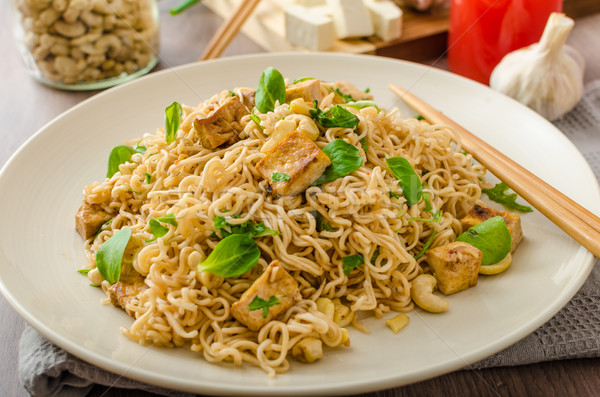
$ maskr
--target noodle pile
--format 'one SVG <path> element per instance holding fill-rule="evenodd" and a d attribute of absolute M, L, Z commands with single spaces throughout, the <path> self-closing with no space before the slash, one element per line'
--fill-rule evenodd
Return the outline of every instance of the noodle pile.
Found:
<path fill-rule="evenodd" d="M 228 98 L 228 90 L 195 107 L 182 106 L 184 113 L 177 139 L 167 146 L 163 129 L 144 136 L 138 144 L 147 147 L 145 154 L 137 153 L 110 179 L 84 187 L 85 201 L 115 215 L 112 221 L 85 243 L 91 268 L 95 267 L 95 253 L 103 242 L 124 227 L 132 228 L 132 236 L 125 252 L 121 280 L 141 275 L 147 288 L 126 306 L 134 320 L 130 327 L 122 330 L 130 339 L 143 343 L 169 347 L 184 346 L 203 355 L 208 362 L 252 363 L 272 375 L 288 370 L 293 347 L 305 338 L 314 338 L 331 347 L 349 344 L 348 334 L 344 327 L 351 325 L 366 330 L 358 321 L 358 313 L 365 312 L 380 317 L 389 311 L 407 312 L 413 309 L 410 293 L 410 281 L 429 269 L 420 254 L 431 235 L 430 248 L 447 244 L 463 231 L 459 221 L 479 198 L 485 171 L 455 144 L 456 138 L 450 129 L 414 119 L 402 120 L 397 111 L 368 107 L 358 110 L 349 108 L 360 120 L 358 129 L 331 128 L 321 133 L 315 144 L 321 148 L 336 139 L 342 139 L 360 149 L 364 164 L 355 172 L 322 186 L 311 186 L 302 194 L 277 198 L 268 193 L 266 182 L 254 167 L 266 155 L 260 151 L 277 122 L 291 113 L 289 105 L 283 104 L 266 114 L 259 114 L 264 132 L 246 115 L 242 120 L 244 130 L 240 141 L 227 148 L 205 149 L 194 138 L 193 121 L 196 117 L 206 117 Z M 254 333 L 231 316 L 230 307 L 274 259 L 299 283 L 302 300 Z M 224 216 L 231 225 L 248 221 L 261 222 L 281 234 L 255 239 L 262 253 L 257 266 L 241 276 L 226 279 L 196 270 L 197 264 L 206 258 L 220 240 L 214 237 L 214 216 Z M 386 167 L 385 158 L 395 156 L 407 158 L 423 182 L 423 190 L 432 208 L 423 200 L 409 207 L 395 178 Z M 153 241 L 147 222 L 168 213 L 175 214 L 178 223 L 166 235 Z M 343 274 L 341 257 L 362 254 L 365 262 L 348 275 Z M 317 298 L 330 298 L 336 306 L 333 315 L 319 311 Z M 333 105 L 334 94 L 326 92 L 320 108 L 327 109 Z M 432 221 L 434 211 L 443 211 L 439 222 Z M 103 280 L 102 287 L 106 291 L 110 284 Z"/>

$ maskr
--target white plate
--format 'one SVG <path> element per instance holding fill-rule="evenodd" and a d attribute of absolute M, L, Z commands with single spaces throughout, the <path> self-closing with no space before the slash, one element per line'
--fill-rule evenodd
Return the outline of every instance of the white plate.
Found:
<path fill-rule="evenodd" d="M 74 215 L 81 201 L 83 186 L 104 177 L 110 148 L 154 130 L 163 123 L 164 108 L 174 100 L 193 105 L 222 90 L 242 85 L 254 87 L 266 66 L 274 66 L 290 79 L 308 76 L 329 80 L 347 79 L 361 88 L 369 87 L 379 105 L 387 107 L 400 104 L 386 86 L 392 82 L 407 88 L 592 211 L 598 213 L 600 198 L 597 181 L 581 155 L 557 129 L 528 109 L 486 87 L 451 74 L 410 63 L 376 57 L 321 54 L 274 54 L 223 59 L 164 71 L 102 93 L 66 112 L 39 131 L 12 157 L 0 174 L 0 208 L 4 208 L 0 240 L 0 287 L 5 297 L 19 314 L 46 337 L 73 354 L 110 371 L 156 385 L 205 394 L 290 395 L 358 393 L 407 384 L 455 370 L 503 349 L 534 331 L 567 303 L 580 287 L 592 268 L 592 256 L 537 212 L 522 216 L 525 237 L 514 257 L 513 265 L 506 273 L 495 277 L 480 277 L 479 286 L 449 297 L 450 310 L 439 316 L 418 311 L 410 313 L 410 325 L 396 336 L 379 320 L 366 321 L 372 332 L 369 336 L 351 330 L 352 347 L 328 351 L 320 362 L 310 365 L 293 363 L 290 372 L 269 380 L 262 371 L 249 365 L 239 368 L 211 365 L 189 350 L 143 347 L 121 335 L 118 328 L 132 323 L 124 311 L 98 303 L 102 294 L 75 271 L 86 263 L 80 238 L 74 230 Z"/>

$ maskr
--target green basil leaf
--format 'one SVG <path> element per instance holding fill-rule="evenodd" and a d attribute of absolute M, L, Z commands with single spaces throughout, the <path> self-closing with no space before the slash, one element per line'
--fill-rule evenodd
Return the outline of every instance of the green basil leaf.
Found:
<path fill-rule="evenodd" d="M 166 143 L 169 144 L 173 142 L 176 139 L 178 130 L 180 125 L 183 112 L 182 106 L 178 102 L 174 102 L 165 109 L 165 133 Z"/>
<path fill-rule="evenodd" d="M 364 263 L 364 260 L 363 255 L 359 254 L 356 254 L 348 256 L 342 258 L 342 266 L 343 272 L 345 275 L 349 275 L 352 270 Z"/>
<path fill-rule="evenodd" d="M 284 78 L 278 70 L 272 67 L 268 67 L 261 75 L 255 96 L 255 105 L 260 112 L 264 114 L 274 110 L 277 101 L 281 104 L 285 103 L 286 95 L 286 91 Z"/>
<path fill-rule="evenodd" d="M 149 184 L 151 182 L 152 176 L 152 175 L 146 172 L 144 175 L 145 175 L 145 180 L 146 184 Z"/>
<path fill-rule="evenodd" d="M 174 7 L 171 9 L 169 11 L 171 15 L 176 15 L 180 13 L 201 0 L 183 0 Z"/>
<path fill-rule="evenodd" d="M 325 218 L 321 213 L 315 210 L 313 214 L 315 216 L 316 224 L 316 230 L 319 232 L 325 231 L 332 232 L 336 231 L 337 229 L 332 227 L 331 225 Z"/>
<path fill-rule="evenodd" d="M 113 148 L 110 153 L 108 162 L 108 166 L 107 177 L 110 178 L 116 173 L 119 172 L 119 165 L 123 164 L 130 161 L 132 155 L 137 152 L 129 145 L 120 145 Z"/>
<path fill-rule="evenodd" d="M 486 194 L 491 200 L 500 204 L 504 206 L 505 208 L 523 212 L 531 212 L 533 211 L 531 207 L 523 205 L 516 203 L 516 200 L 518 197 L 516 193 L 508 194 L 505 193 L 509 188 L 505 183 L 501 182 L 496 185 L 491 189 L 482 189 L 482 192 Z"/>
<path fill-rule="evenodd" d="M 103 278 L 113 284 L 119 281 L 121 273 L 121 266 L 124 252 L 131 237 L 132 231 L 128 228 L 122 229 L 107 240 L 101 245 L 96 253 L 96 265 Z"/>
<path fill-rule="evenodd" d="M 330 182 L 347 175 L 356 170 L 362 165 L 363 160 L 359 150 L 354 146 L 340 139 L 337 139 L 325 146 L 322 150 L 329 158 L 331 163 L 324 172 L 312 185 L 319 185 Z"/>
<path fill-rule="evenodd" d="M 166 235 L 169 229 L 161 224 L 162 223 L 170 224 L 176 227 L 178 226 L 175 215 L 170 213 L 162 217 L 150 220 L 149 223 L 150 232 L 154 235 L 154 239 L 148 240 L 150 242 L 155 240 L 160 237 Z"/>
<path fill-rule="evenodd" d="M 495 264 L 504 259 L 511 249 L 512 241 L 510 232 L 503 218 L 498 216 L 486 220 L 470 228 L 456 239 L 456 240 L 468 243 L 479 249 L 483 253 L 482 266 Z"/>
<path fill-rule="evenodd" d="M 144 146 L 139 144 L 142 142 L 140 141 L 133 146 L 133 150 L 138 153 L 144 154 L 147 150 L 148 149 Z"/>
<path fill-rule="evenodd" d="M 256 295 L 250 303 L 248 307 L 249 311 L 259 310 L 263 310 L 263 318 L 266 318 L 268 316 L 268 312 L 270 307 L 281 303 L 275 296 L 271 296 L 267 302 Z"/>
<path fill-rule="evenodd" d="M 316 100 L 313 101 L 314 107 L 308 111 L 312 118 L 316 120 L 323 128 L 333 128 L 337 127 L 344 128 L 350 128 L 354 129 L 358 127 L 359 121 L 358 117 L 342 106 L 338 105 L 332 107 L 324 112 L 320 108 Z"/>
<path fill-rule="evenodd" d="M 348 103 L 344 106 L 351 107 L 361 110 L 359 109 L 362 109 L 368 107 L 374 107 L 379 113 L 380 109 L 374 101 L 370 100 L 359 100 L 361 101 L 356 101 Z"/>
<path fill-rule="evenodd" d="M 368 142 L 366 138 L 366 137 L 359 139 L 359 142 L 361 145 L 365 154 L 368 154 L 369 147 L 368 146 Z"/>
<path fill-rule="evenodd" d="M 386 159 L 386 163 L 391 172 L 398 180 L 408 204 L 410 206 L 418 203 L 422 196 L 422 184 L 420 179 L 408 161 L 402 157 L 392 157 Z"/>
<path fill-rule="evenodd" d="M 288 181 L 290 180 L 290 176 L 288 174 L 276 172 L 273 172 L 272 175 L 272 182 Z"/>
<path fill-rule="evenodd" d="M 309 80 L 313 80 L 316 78 L 312 77 L 302 77 L 304 78 L 300 78 L 293 81 L 293 84 L 295 84 Z"/>
<path fill-rule="evenodd" d="M 265 227 L 264 222 L 256 223 L 249 220 L 240 224 L 236 224 L 234 225 L 227 223 L 226 218 L 221 216 L 215 216 L 213 220 L 215 228 L 220 231 L 223 237 L 226 237 L 233 234 L 245 235 L 251 238 L 255 238 L 267 236 L 271 236 L 280 235 L 279 231 Z M 239 218 L 239 214 L 236 214 L 231 217 Z"/>
<path fill-rule="evenodd" d="M 214 249 L 206 259 L 197 266 L 198 271 L 205 271 L 225 278 L 238 276 L 245 273 L 253 268 L 257 263 L 261 253 L 255 241 L 251 238 L 245 235 L 237 234 L 233 234 L 226 237 L 218 243 Z"/>

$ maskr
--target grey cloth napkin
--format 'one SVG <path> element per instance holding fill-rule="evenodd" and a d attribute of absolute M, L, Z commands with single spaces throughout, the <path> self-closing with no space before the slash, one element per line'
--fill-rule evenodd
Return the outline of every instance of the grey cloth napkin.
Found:
<path fill-rule="evenodd" d="M 468 368 L 485 368 L 489 367 L 519 365 L 562 359 L 590 357 L 600 357 L 600 261 L 597 261 L 590 276 L 575 297 L 558 313 L 549 321 L 533 333 L 519 342 L 488 358 L 473 364 Z M 73 397 L 86 395 L 95 384 L 120 388 L 138 389 L 168 396 L 189 396 L 187 394 L 160 388 L 142 383 L 102 370 L 75 357 L 48 341 L 31 328 L 27 326 L 20 341 L 19 364 L 19 378 L 31 396 L 64 396 Z M 600 80 L 587 84 L 583 98 L 576 108 L 555 124 L 573 141 L 593 168 L 596 175 L 600 180 Z M 595 145 L 589 143 L 595 141 Z"/>

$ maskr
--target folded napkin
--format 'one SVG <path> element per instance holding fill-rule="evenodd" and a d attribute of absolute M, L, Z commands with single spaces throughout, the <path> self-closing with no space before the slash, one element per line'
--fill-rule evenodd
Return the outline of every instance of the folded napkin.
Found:
<path fill-rule="evenodd" d="M 519 342 L 496 354 L 472 365 L 468 368 L 482 368 L 498 366 L 520 365 L 552 360 L 589 357 L 600 357 L 600 261 L 597 261 L 590 276 L 582 288 L 570 302 L 549 321 L 533 333 Z M 142 383 L 102 370 L 75 357 L 48 341 L 30 327 L 26 327 L 20 341 L 19 364 L 19 376 L 22 383 L 32 396 L 85 396 L 94 384 L 131 389 L 138 389 L 168 396 L 188 396 L 188 394 L 164 389 Z M 576 108 L 555 124 L 580 150 L 593 168 L 596 175 L 600 180 L 600 80 L 587 84 L 583 99 Z"/>

